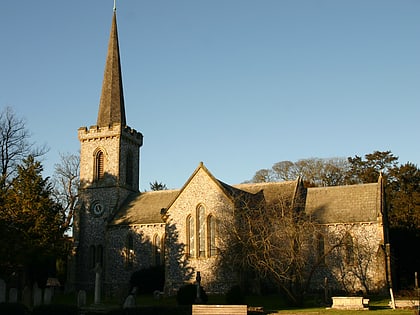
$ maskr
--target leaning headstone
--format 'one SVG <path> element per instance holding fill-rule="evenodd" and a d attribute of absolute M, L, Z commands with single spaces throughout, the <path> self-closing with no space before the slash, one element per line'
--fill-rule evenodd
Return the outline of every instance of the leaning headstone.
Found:
<path fill-rule="evenodd" d="M 43 302 L 46 306 L 47 305 L 51 304 L 52 296 L 52 289 L 50 287 L 46 287 L 48 288 L 45 288 L 44 293 L 44 298 Z"/>
<path fill-rule="evenodd" d="M 31 305 L 32 299 L 32 294 L 31 289 L 27 286 L 25 286 L 22 293 L 22 301 L 25 306 L 29 308 L 33 305 Z"/>
<path fill-rule="evenodd" d="M 86 304 L 86 291 L 82 290 L 81 289 L 78 293 L 77 300 L 77 305 L 79 308 L 85 306 Z"/>
<path fill-rule="evenodd" d="M 18 292 L 16 288 L 11 288 L 9 291 L 9 303 L 17 303 L 18 301 Z"/>
<path fill-rule="evenodd" d="M 36 282 L 33 287 L 33 306 L 38 306 L 42 304 L 42 289 L 39 288 Z"/>
<path fill-rule="evenodd" d="M 0 279 L 0 303 L 2 303 L 6 301 L 6 284 L 4 280 L 2 279 Z"/>
<path fill-rule="evenodd" d="M 135 307 L 136 304 L 134 295 L 133 294 L 129 294 L 125 300 L 123 306 L 124 309 L 131 308 Z"/>

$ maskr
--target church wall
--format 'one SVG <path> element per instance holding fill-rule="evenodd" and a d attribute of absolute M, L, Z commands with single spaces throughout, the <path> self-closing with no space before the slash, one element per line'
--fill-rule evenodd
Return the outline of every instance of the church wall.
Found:
<path fill-rule="evenodd" d="M 103 218 L 99 217 L 94 217 L 89 210 L 85 210 L 83 206 L 79 215 L 79 227 L 80 231 L 78 235 L 77 246 L 77 265 L 78 265 L 76 277 L 76 287 L 83 288 L 89 290 L 93 290 L 93 286 L 95 278 L 94 267 L 91 262 L 91 258 L 89 255 L 89 250 L 90 246 L 102 246 L 103 250 L 105 250 L 105 226 Z"/>
<path fill-rule="evenodd" d="M 155 250 L 154 237 L 157 236 L 162 240 L 165 232 L 164 224 L 150 224 L 148 225 L 135 225 L 129 226 L 125 225 L 117 226 L 110 226 L 107 232 L 107 251 L 105 284 L 107 292 L 113 294 L 127 294 L 129 290 L 129 283 L 132 273 L 141 269 L 150 267 L 155 264 L 154 253 Z M 127 240 L 130 234 L 133 239 L 133 249 L 132 253 L 128 253 Z"/>
<path fill-rule="evenodd" d="M 218 264 L 218 256 L 208 257 L 209 253 L 206 253 L 207 257 L 189 257 L 186 252 L 187 238 L 187 218 L 190 214 L 194 219 L 195 223 L 197 219 L 196 210 L 201 203 L 205 208 L 206 216 L 211 215 L 215 216 L 217 224 L 231 216 L 233 212 L 233 205 L 220 188 L 209 176 L 203 169 L 199 169 L 195 175 L 190 181 L 173 204 L 168 211 L 168 217 L 166 229 L 168 244 L 167 260 L 166 289 L 168 294 L 175 294 L 179 287 L 187 283 L 193 283 L 199 270 L 201 274 L 201 282 L 206 292 L 224 292 L 232 286 L 235 282 L 233 275 L 225 272 Z M 222 244 L 220 240 L 221 235 L 216 235 L 216 247 Z"/>
<path fill-rule="evenodd" d="M 329 289 L 334 292 L 339 292 L 343 291 L 348 293 L 367 292 L 383 292 L 386 288 L 386 282 L 385 259 L 382 245 L 383 243 L 383 229 L 382 224 L 375 222 L 366 222 L 362 223 L 332 224 L 323 226 L 325 234 L 325 253 L 330 253 L 326 256 L 325 263 L 318 269 L 313 278 L 311 287 L 315 290 L 324 290 L 325 277 L 327 278 Z M 333 249 L 332 248 L 341 241 L 343 244 Z M 344 238 L 348 235 L 348 241 Z"/>

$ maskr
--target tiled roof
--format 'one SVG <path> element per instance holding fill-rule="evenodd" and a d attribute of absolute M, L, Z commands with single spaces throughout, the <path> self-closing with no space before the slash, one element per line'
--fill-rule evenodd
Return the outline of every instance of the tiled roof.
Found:
<path fill-rule="evenodd" d="M 111 222 L 109 224 L 114 225 L 149 224 L 163 223 L 161 216 L 161 209 L 167 207 L 178 194 L 180 190 L 162 190 L 160 191 L 153 191 L 136 194 L 127 200 Z"/>
<path fill-rule="evenodd" d="M 380 212 L 379 187 L 377 183 L 371 184 L 314 188 L 307 188 L 305 207 L 306 213 L 311 215 L 320 223 L 375 222 Z M 110 224 L 115 225 L 146 224 L 155 224 L 163 223 L 160 210 L 169 206 L 179 194 L 181 190 L 163 190 L 142 193 L 134 195 L 127 200 Z M 228 196 L 237 201 L 253 200 L 256 204 L 264 199 L 267 204 L 282 204 L 292 205 L 294 200 L 299 181 L 261 183 L 243 184 L 232 186 L 218 181 Z M 265 196 L 261 200 L 261 194 Z"/>
<path fill-rule="evenodd" d="M 296 181 L 288 181 L 284 182 L 279 182 L 259 183 L 245 184 L 235 185 L 234 187 L 254 194 L 260 191 L 263 191 L 264 197 L 267 203 L 268 204 L 272 204 L 281 200 L 288 200 L 292 202 L 298 182 Z"/>
<path fill-rule="evenodd" d="M 359 222 L 371 222 L 376 221 L 380 212 L 379 205 L 379 187 L 377 183 L 367 184 L 318 188 L 308 188 L 305 208 L 307 213 L 312 215 L 321 223 L 336 223 Z"/>

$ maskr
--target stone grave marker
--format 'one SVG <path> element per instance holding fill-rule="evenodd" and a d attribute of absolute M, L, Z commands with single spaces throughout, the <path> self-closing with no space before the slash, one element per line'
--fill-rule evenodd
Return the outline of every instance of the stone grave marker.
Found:
<path fill-rule="evenodd" d="M 32 294 L 31 289 L 27 286 L 25 286 L 22 293 L 22 301 L 25 306 L 29 308 L 32 306 Z"/>
<path fill-rule="evenodd" d="M 101 302 L 101 277 L 102 269 L 99 263 L 97 263 L 94 272 L 95 270 L 95 281 L 94 300 L 94 304 L 100 304 Z"/>
<path fill-rule="evenodd" d="M 11 288 L 9 291 L 9 303 L 17 303 L 18 301 L 18 292 L 16 288 Z"/>
<path fill-rule="evenodd" d="M 79 308 L 85 306 L 86 304 L 86 291 L 82 290 L 81 289 L 78 293 L 77 300 L 77 305 Z"/>
<path fill-rule="evenodd" d="M 44 300 L 43 300 L 45 305 L 47 305 L 51 304 L 52 296 L 52 289 L 50 287 L 46 287 L 48 288 L 45 288 L 44 293 Z"/>
<path fill-rule="evenodd" d="M 33 306 L 38 306 L 42 304 L 42 289 L 38 287 L 37 283 L 35 283 L 33 287 Z"/>
<path fill-rule="evenodd" d="M 6 284 L 4 280 L 0 278 L 0 303 L 2 303 L 6 301 Z"/>
<path fill-rule="evenodd" d="M 133 294 L 129 294 L 125 300 L 123 306 L 124 309 L 131 308 L 135 307 L 136 304 L 134 295 Z"/>

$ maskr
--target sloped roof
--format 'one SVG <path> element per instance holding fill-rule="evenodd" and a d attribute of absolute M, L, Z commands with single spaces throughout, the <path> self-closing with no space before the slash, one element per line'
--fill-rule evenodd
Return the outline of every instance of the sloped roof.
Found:
<path fill-rule="evenodd" d="M 280 200 L 287 200 L 292 203 L 298 183 L 298 181 L 286 181 L 284 182 L 277 182 L 261 183 L 243 184 L 235 185 L 234 187 L 253 194 L 260 192 L 258 191 L 263 191 L 264 197 L 267 204 L 272 204 L 277 202 Z"/>
<path fill-rule="evenodd" d="M 137 194 L 133 194 L 124 204 L 110 223 L 112 225 L 148 224 L 164 223 L 161 216 L 161 209 L 167 207 L 178 194 L 180 190 L 163 190 L 159 191 L 144 192 Z"/>
<path fill-rule="evenodd" d="M 380 188 L 378 183 L 369 184 L 313 188 L 306 188 L 305 212 L 313 217 L 320 223 L 375 222 L 380 214 Z M 163 208 L 168 209 L 180 194 L 191 179 L 191 177 L 182 189 L 146 192 L 132 195 L 124 204 L 110 223 L 112 225 L 149 224 L 156 224 L 163 223 L 161 212 Z M 295 200 L 300 181 L 260 183 L 241 184 L 232 186 L 214 178 L 209 173 L 212 179 L 216 182 L 231 200 L 240 202 L 247 201 L 252 201 L 256 204 L 264 199 L 268 205 L 277 204 L 292 205 Z M 208 171 L 201 163 L 192 176 L 201 168 Z"/>
<path fill-rule="evenodd" d="M 161 215 L 161 209 L 167 209 L 183 190 L 163 190 L 159 191 L 144 192 L 137 194 L 133 194 L 124 204 L 112 220 L 109 225 L 153 224 L 163 223 Z M 232 201 L 242 201 L 247 200 L 256 203 L 261 201 L 262 193 L 264 196 L 264 200 L 268 203 L 278 202 L 280 200 L 286 200 L 291 203 L 293 199 L 297 183 L 297 181 L 270 183 L 243 184 L 232 186 L 215 179 L 217 183 Z"/>
<path fill-rule="evenodd" d="M 316 188 L 308 188 L 305 208 L 307 213 L 312 215 L 321 223 L 336 223 L 359 222 L 371 222 L 376 221 L 380 212 L 379 205 L 379 187 L 376 182 L 371 184 L 367 184 L 343 186 Z"/>

